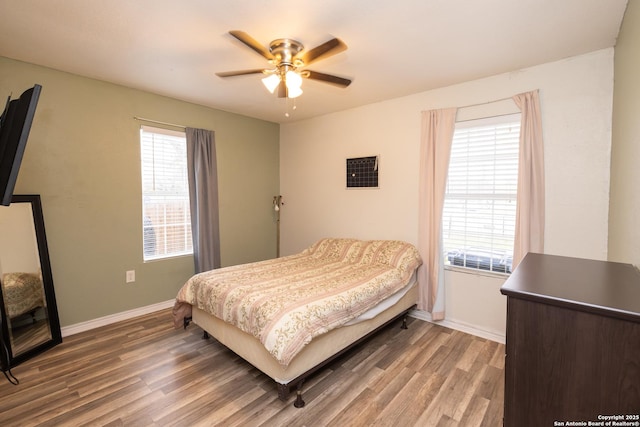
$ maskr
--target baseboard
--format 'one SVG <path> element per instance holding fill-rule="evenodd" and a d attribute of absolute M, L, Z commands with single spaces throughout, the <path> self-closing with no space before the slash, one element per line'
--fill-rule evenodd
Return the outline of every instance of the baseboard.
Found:
<path fill-rule="evenodd" d="M 479 328 L 475 325 L 450 319 L 446 319 L 441 321 L 433 321 L 429 312 L 421 310 L 414 310 L 408 314 L 415 318 L 436 324 L 483 338 L 504 344 L 506 341 L 506 335 L 497 332 Z"/>
<path fill-rule="evenodd" d="M 61 328 L 61 332 L 63 337 L 72 335 L 125 320 L 173 307 L 175 300 L 170 300 L 126 311 Z M 408 315 L 421 320 L 426 321 L 483 338 L 505 344 L 505 335 L 477 327 L 477 326 L 454 320 L 448 319 L 441 321 L 433 321 L 429 313 L 421 310 L 414 310 Z"/>
<path fill-rule="evenodd" d="M 103 326 L 151 313 L 172 307 L 175 301 L 173 298 L 172 300 L 162 302 L 122 312 L 83 322 L 61 328 L 62 337 L 68 336 L 83 332 Z"/>

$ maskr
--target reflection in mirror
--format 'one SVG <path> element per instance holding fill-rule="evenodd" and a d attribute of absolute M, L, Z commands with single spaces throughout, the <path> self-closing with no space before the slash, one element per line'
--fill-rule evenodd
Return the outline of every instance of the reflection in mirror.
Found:
<path fill-rule="evenodd" d="M 61 337 L 53 287 L 40 201 L 39 196 L 19 196 L 15 195 L 9 207 L 0 206 L 0 269 L 2 325 L 2 367 L 5 370 L 62 341 Z"/>
<path fill-rule="evenodd" d="M 32 211 L 30 204 L 26 203 L 15 203 L 10 208 L 0 210 L 0 232 L 2 242 L 16 242 L 8 246 L 12 249 L 6 252 L 0 248 L 0 270 L 2 274 L 2 291 L 12 354 L 18 355 L 40 343 L 52 339 L 46 316 L 44 289 Z"/>

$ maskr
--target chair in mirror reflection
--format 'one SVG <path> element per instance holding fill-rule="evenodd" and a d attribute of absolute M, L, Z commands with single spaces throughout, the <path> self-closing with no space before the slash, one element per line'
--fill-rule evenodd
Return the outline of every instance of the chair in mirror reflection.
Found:
<path fill-rule="evenodd" d="M 14 195 L 9 207 L 0 206 L 0 274 L 1 290 L 0 297 L 2 320 L 2 343 L 1 356 L 3 372 L 12 367 L 61 342 L 61 336 L 43 220 L 40 197 L 36 195 L 22 196 Z"/>

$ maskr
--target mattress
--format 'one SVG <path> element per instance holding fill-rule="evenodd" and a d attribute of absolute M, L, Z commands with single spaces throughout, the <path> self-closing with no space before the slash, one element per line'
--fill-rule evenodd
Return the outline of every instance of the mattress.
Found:
<path fill-rule="evenodd" d="M 376 329 L 414 306 L 418 297 L 417 284 L 413 279 L 409 285 L 397 294 L 391 297 L 395 302 L 385 301 L 379 304 L 378 313 L 372 317 L 368 314 L 355 323 L 339 327 L 315 338 L 300 351 L 290 362 L 287 366 L 283 366 L 266 349 L 260 341 L 251 335 L 213 316 L 194 306 L 192 311 L 193 322 L 209 333 L 210 335 L 278 383 L 283 384 L 290 383 Z"/>

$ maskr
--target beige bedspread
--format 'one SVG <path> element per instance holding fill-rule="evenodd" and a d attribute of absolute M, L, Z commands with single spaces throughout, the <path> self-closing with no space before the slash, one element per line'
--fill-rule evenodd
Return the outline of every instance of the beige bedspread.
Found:
<path fill-rule="evenodd" d="M 45 307 L 44 290 L 42 279 L 40 273 L 13 272 L 11 273 L 5 273 L 2 278 L 2 289 L 7 317 L 14 318 L 18 316 L 32 311 L 40 307 Z"/>
<path fill-rule="evenodd" d="M 223 268 L 195 275 L 179 290 L 176 303 L 189 303 L 256 337 L 281 364 L 286 366 L 297 353 L 315 337 L 344 324 L 363 313 L 402 288 L 409 280 L 413 272 L 421 263 L 417 248 L 406 242 L 383 240 L 363 241 L 352 239 L 322 239 L 299 254 L 260 262 Z"/>

